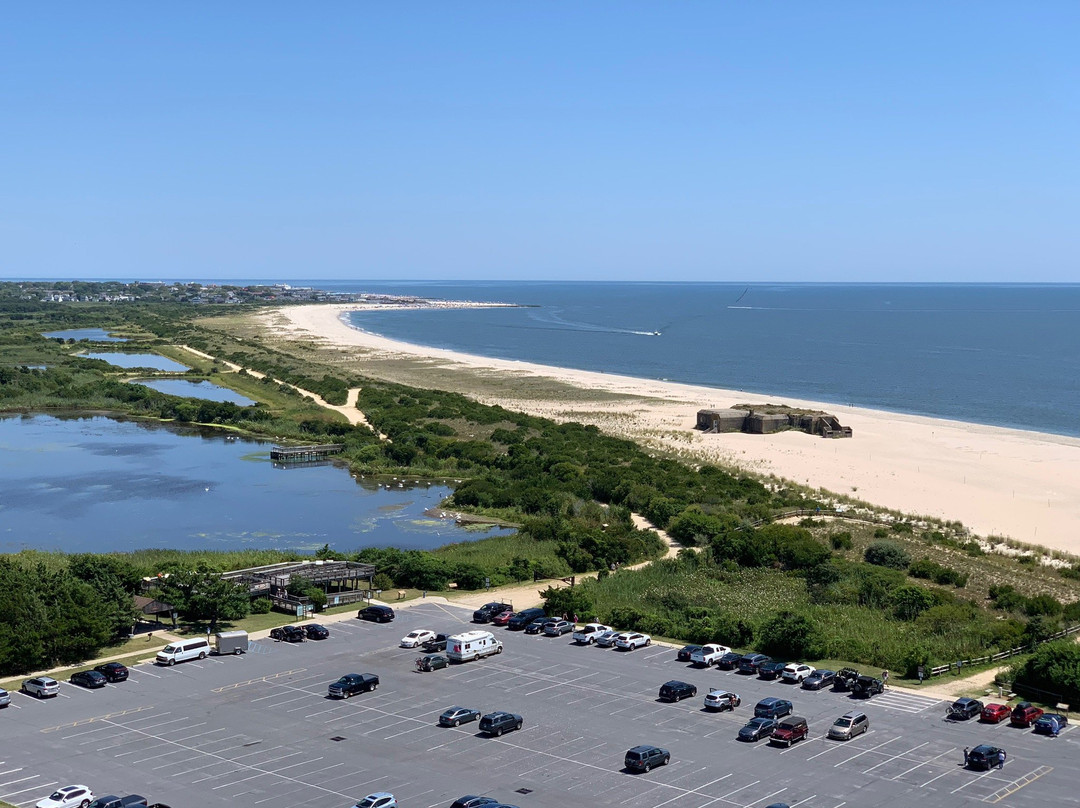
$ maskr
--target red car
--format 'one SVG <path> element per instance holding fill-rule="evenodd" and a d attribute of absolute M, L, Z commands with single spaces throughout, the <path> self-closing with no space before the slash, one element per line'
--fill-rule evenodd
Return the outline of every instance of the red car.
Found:
<path fill-rule="evenodd" d="M 506 626 L 514 614 L 514 612 L 507 610 L 495 616 L 491 621 L 493 625 L 500 626 Z"/>
<path fill-rule="evenodd" d="M 990 703 L 985 706 L 981 713 L 981 721 L 989 723 L 997 723 L 1009 719 L 1012 714 L 1012 710 L 1006 705 L 1002 704 Z"/>
<path fill-rule="evenodd" d="M 1044 711 L 1028 702 L 1019 702 L 1013 709 L 1011 715 L 1011 724 L 1018 727 L 1029 727 L 1033 725 L 1035 721 L 1044 715 Z"/>

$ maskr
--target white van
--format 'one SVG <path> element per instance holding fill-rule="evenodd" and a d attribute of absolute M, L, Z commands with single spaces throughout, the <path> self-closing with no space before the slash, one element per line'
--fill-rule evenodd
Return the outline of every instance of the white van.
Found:
<path fill-rule="evenodd" d="M 445 653 L 448 659 L 455 662 L 462 662 L 501 653 L 503 649 L 503 643 L 495 638 L 491 632 L 479 630 L 474 630 L 448 637 Z"/>
<path fill-rule="evenodd" d="M 198 638 L 170 644 L 156 654 L 156 663 L 160 665 L 169 665 L 193 659 L 204 659 L 211 652 L 211 646 L 206 638 Z"/>

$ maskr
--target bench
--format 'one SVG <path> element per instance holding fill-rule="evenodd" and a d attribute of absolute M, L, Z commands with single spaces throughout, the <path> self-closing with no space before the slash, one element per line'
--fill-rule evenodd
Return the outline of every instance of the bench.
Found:
<path fill-rule="evenodd" d="M 403 599 L 406 597 L 407 591 L 405 590 L 398 590 L 397 593 L 397 599 Z"/>

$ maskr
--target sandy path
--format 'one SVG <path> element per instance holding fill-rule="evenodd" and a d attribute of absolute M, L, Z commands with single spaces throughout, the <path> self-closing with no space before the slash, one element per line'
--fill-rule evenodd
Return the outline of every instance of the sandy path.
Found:
<path fill-rule="evenodd" d="M 458 391 L 484 402 L 561 421 L 576 420 L 693 463 L 720 462 L 912 514 L 959 521 L 981 535 L 1000 535 L 1080 554 L 1080 439 L 786 398 L 783 403 L 831 412 L 855 430 L 853 440 L 828 440 L 791 431 L 772 435 L 706 434 L 694 430 L 697 409 L 771 400 L 759 394 L 486 358 L 398 342 L 349 327 L 339 317 L 364 305 L 329 305 L 274 308 L 255 316 L 270 339 L 303 342 L 316 348 L 350 352 L 360 370 L 377 370 L 387 379 L 400 372 L 403 359 L 415 360 L 404 383 L 432 380 L 429 386 Z M 492 379 L 510 380 L 498 395 L 484 395 Z M 552 393 L 560 385 L 584 391 L 577 399 Z"/>

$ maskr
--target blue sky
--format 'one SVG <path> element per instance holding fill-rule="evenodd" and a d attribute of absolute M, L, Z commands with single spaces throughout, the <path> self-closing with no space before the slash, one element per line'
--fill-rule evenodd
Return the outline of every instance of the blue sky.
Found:
<path fill-rule="evenodd" d="M 1075 281 L 1080 279 L 1080 63 L 1076 58 L 1080 3 L 655 2 L 505 3 L 10 3 L 0 30 L 0 277 L 921 281 Z"/>

